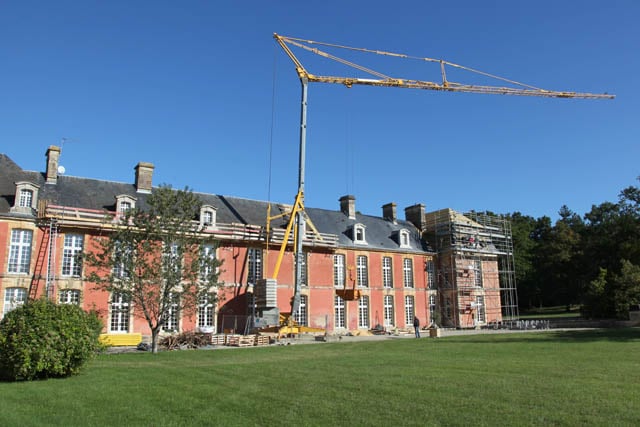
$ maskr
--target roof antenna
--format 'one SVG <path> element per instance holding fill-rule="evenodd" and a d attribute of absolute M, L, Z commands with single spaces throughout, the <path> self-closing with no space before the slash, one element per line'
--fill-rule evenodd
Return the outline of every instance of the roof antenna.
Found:
<path fill-rule="evenodd" d="M 61 140 L 60 149 L 60 153 L 59 162 L 61 158 L 63 150 L 64 144 L 68 142 L 74 142 L 76 141 L 69 138 L 63 137 Z M 59 175 L 63 175 L 66 171 L 66 169 L 61 163 L 58 167 L 57 171 Z"/>

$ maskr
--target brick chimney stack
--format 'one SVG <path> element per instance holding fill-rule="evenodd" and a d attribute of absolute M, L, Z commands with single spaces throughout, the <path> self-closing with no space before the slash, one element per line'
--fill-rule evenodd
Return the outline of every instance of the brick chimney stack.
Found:
<path fill-rule="evenodd" d="M 395 224 L 397 223 L 397 214 L 396 203 L 391 202 L 382 206 L 383 214 L 383 218 Z"/>
<path fill-rule="evenodd" d="M 339 198 L 340 204 L 340 209 L 344 214 L 348 216 L 349 219 L 356 219 L 355 200 L 355 196 L 351 195 L 346 195 Z"/>
<path fill-rule="evenodd" d="M 48 149 L 46 153 L 47 160 L 46 171 L 46 184 L 56 184 L 58 176 L 59 159 L 61 152 L 60 147 L 55 146 L 51 145 Z"/>
<path fill-rule="evenodd" d="M 135 169 L 136 173 L 135 178 L 136 191 L 139 193 L 151 193 L 152 187 L 152 181 L 154 166 L 153 164 L 144 162 L 139 162 Z"/>
<path fill-rule="evenodd" d="M 425 204 L 416 204 L 405 208 L 405 216 L 406 220 L 410 222 L 416 226 L 421 232 L 425 230 L 426 226 L 425 209 Z"/>

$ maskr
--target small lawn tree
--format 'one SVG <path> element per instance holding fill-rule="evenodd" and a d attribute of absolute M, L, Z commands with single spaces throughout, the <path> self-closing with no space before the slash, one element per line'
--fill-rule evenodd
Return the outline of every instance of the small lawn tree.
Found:
<path fill-rule="evenodd" d="M 98 239 L 97 250 L 86 253 L 86 262 L 92 268 L 88 278 L 98 289 L 110 292 L 113 296 L 128 300 L 133 305 L 133 316 L 145 318 L 151 331 L 152 341 L 152 352 L 158 352 L 158 336 L 163 327 L 170 329 L 177 313 L 194 313 L 201 298 L 216 299 L 220 261 L 215 257 L 215 243 L 204 233 L 198 218 L 202 202 L 189 189 L 175 190 L 168 186 L 160 186 L 146 200 L 146 206 L 142 205 L 123 213 L 112 233 Z"/>

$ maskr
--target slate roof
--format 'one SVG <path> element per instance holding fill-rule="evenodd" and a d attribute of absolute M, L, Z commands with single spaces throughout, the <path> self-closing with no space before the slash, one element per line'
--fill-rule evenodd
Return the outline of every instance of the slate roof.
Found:
<path fill-rule="evenodd" d="M 6 155 L 0 153 L 0 215 L 12 215 L 9 210 L 14 203 L 15 193 L 15 182 L 22 181 L 31 182 L 39 186 L 39 200 L 47 200 L 53 204 L 69 207 L 115 211 L 116 196 L 129 195 L 136 198 L 138 207 L 144 208 L 148 194 L 137 193 L 135 185 L 131 184 L 69 176 L 58 176 L 57 184 L 45 184 L 45 175 L 40 172 L 24 171 Z M 339 247 L 399 251 L 397 232 L 402 229 L 409 231 L 410 241 L 410 248 L 403 248 L 402 252 L 433 252 L 425 241 L 421 239 L 418 229 L 409 222 L 398 219 L 396 223 L 375 216 L 356 214 L 356 219 L 349 219 L 347 215 L 339 211 L 306 207 L 306 214 L 319 232 L 338 235 Z M 214 194 L 196 193 L 203 203 L 216 207 L 217 223 L 265 225 L 268 202 Z M 355 244 L 352 239 L 352 226 L 357 223 L 365 225 L 367 245 Z M 272 222 L 273 227 L 286 228 L 287 217 Z M 278 212 L 277 204 L 272 203 L 272 216 Z"/>

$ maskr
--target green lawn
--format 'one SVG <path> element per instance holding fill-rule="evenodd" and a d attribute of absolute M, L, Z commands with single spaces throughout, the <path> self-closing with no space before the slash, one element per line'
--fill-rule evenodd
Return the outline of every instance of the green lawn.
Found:
<path fill-rule="evenodd" d="M 0 425 L 7 426 L 76 425 L 80 426 L 249 425 L 261 426 L 316 425 L 382 426 L 429 425 L 563 425 L 572 426 L 595 425 L 640 425 L 640 329 L 475 335 L 430 339 L 402 339 L 214 350 L 103 355 L 92 361 L 82 374 L 73 378 L 24 383 L 0 383 Z"/>

